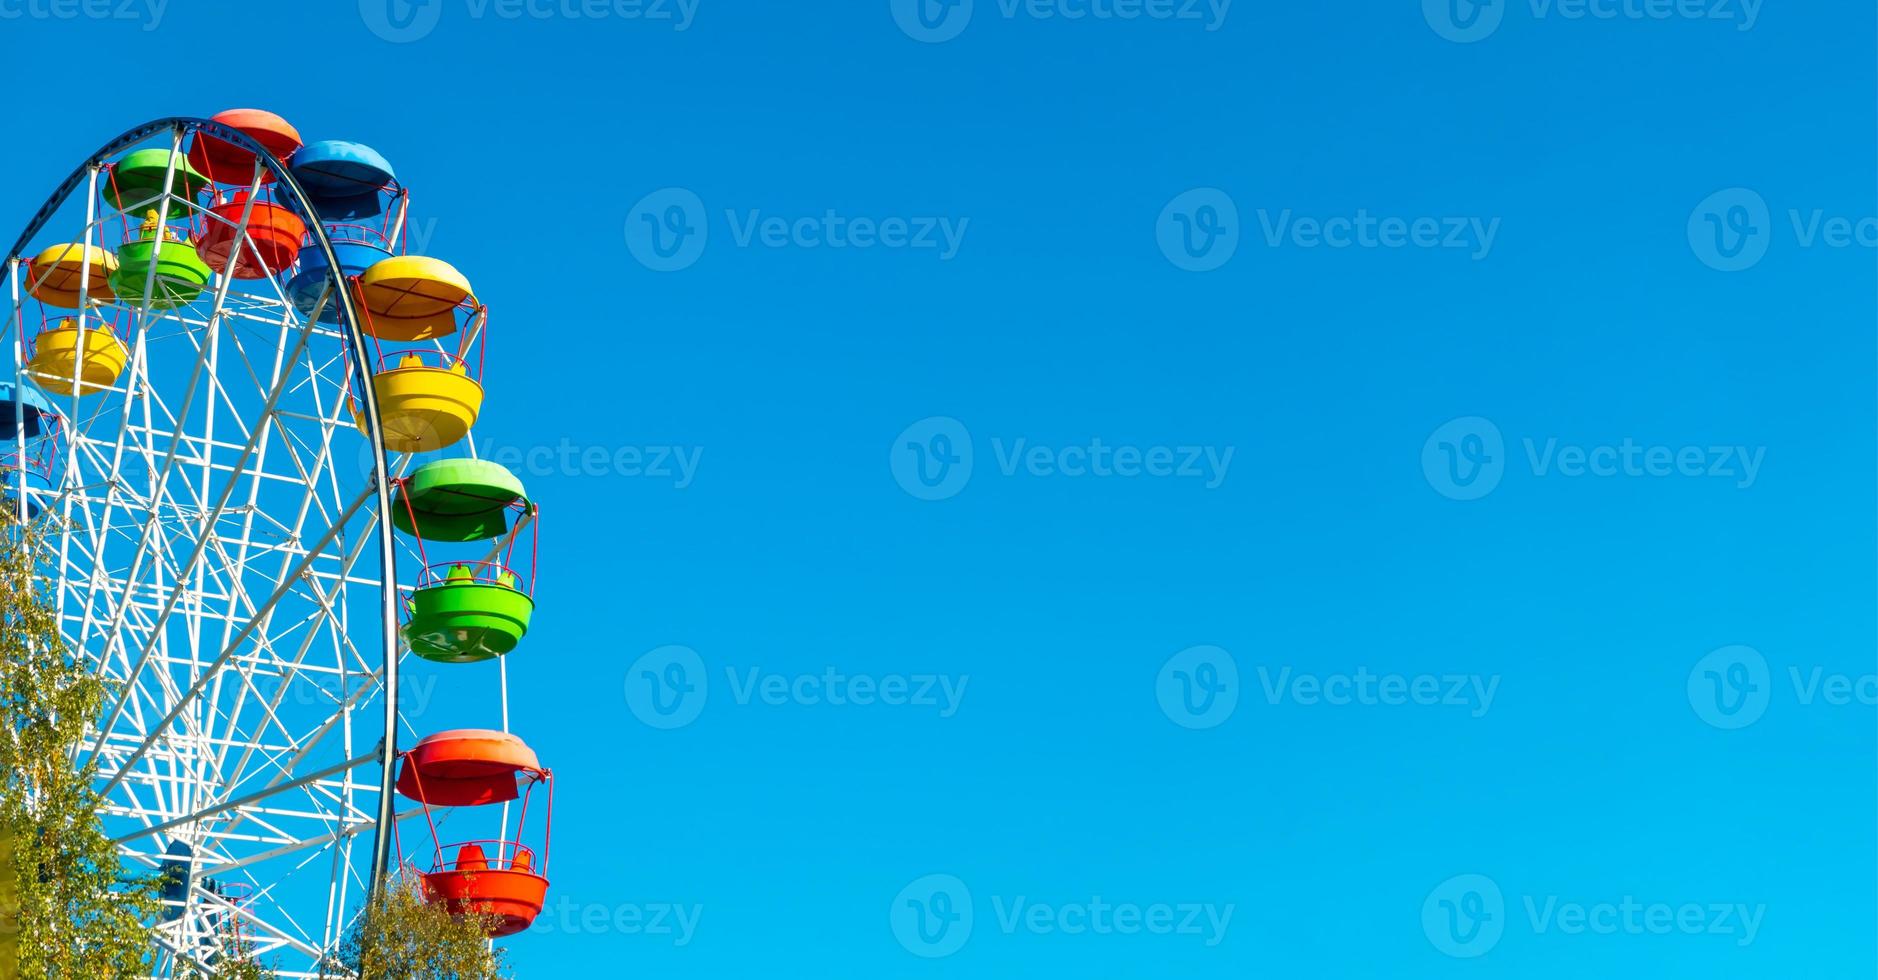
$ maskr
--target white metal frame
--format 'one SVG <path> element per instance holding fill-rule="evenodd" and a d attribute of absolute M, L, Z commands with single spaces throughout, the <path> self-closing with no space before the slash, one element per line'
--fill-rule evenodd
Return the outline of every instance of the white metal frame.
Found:
<path fill-rule="evenodd" d="M 390 825 L 419 811 L 396 812 L 388 791 L 397 742 L 396 558 L 387 520 L 390 466 L 375 425 L 355 426 L 347 387 L 369 418 L 377 410 L 351 306 L 330 282 L 326 300 L 344 308 L 337 326 L 299 312 L 285 295 L 284 276 L 236 282 L 228 275 L 248 239 L 248 205 L 241 213 L 235 250 L 204 295 L 182 310 L 150 310 L 154 264 L 138 308 L 81 298 L 79 346 L 106 309 L 129 317 L 129 365 L 113 387 L 49 397 L 63 419 L 64 443 L 52 499 L 38 501 L 55 519 L 46 557 L 61 635 L 114 690 L 73 763 L 95 765 L 105 827 L 132 873 L 154 874 L 175 864 L 187 878 L 187 898 L 154 928 L 162 949 L 155 976 L 172 976 L 183 958 L 210 967 L 234 936 L 289 978 L 342 977 L 331 961 L 361 906 L 383 878 Z M 114 248 L 120 216 L 100 207 L 102 153 L 85 167 L 83 228 L 58 225 L 61 199 L 40 215 L 37 246 L 73 241 Z M 39 327 L 25 320 L 22 248 L 7 262 L 13 306 L 15 385 L 31 385 L 21 338 Z M 146 127 L 179 158 L 187 130 L 213 127 L 199 121 L 171 120 Z M 28 492 L 22 472 L 7 475 L 22 518 Z M 190 850 L 186 866 L 165 858 L 178 841 Z M 177 196 L 202 221 L 224 220 Z M 262 184 L 265 165 L 257 163 L 249 201 Z M 171 195 L 151 205 L 166 215 Z"/>

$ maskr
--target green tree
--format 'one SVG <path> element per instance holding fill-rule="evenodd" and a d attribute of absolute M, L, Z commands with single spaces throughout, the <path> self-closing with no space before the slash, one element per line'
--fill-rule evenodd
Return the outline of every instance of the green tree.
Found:
<path fill-rule="evenodd" d="M 278 974 L 255 959 L 252 943 L 240 938 L 229 925 L 221 929 L 222 948 L 211 967 L 200 967 L 194 964 L 184 964 L 176 974 L 177 980 L 278 980 Z"/>
<path fill-rule="evenodd" d="M 502 951 L 492 949 L 487 939 L 490 918 L 477 916 L 454 917 L 441 907 L 426 901 L 416 869 L 406 868 L 404 874 L 387 884 L 379 897 L 370 903 L 348 939 L 343 954 L 344 966 L 364 980 L 503 980 L 509 976 Z"/>
<path fill-rule="evenodd" d="M 41 569 L 38 526 L 21 526 L 0 508 L 0 839 L 10 846 L 11 860 L 0 872 L 13 887 L 12 902 L 0 924 L 16 929 L 18 976 L 26 980 L 119 977 L 142 973 L 152 951 L 146 922 L 156 911 L 154 880 L 125 880 L 114 846 L 101 827 L 91 763 L 74 766 L 90 720 L 97 716 L 113 690 L 64 647 Z"/>
<path fill-rule="evenodd" d="M 178 980 L 264 980 L 277 980 L 277 973 L 256 961 L 251 952 L 244 946 L 237 946 L 232 957 L 219 960 L 213 967 L 211 972 L 205 972 L 193 965 L 186 966 L 178 974 Z"/>

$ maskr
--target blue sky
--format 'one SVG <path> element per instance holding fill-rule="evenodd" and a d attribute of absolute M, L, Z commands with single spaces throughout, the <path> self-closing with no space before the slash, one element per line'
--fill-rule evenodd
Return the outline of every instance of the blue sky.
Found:
<path fill-rule="evenodd" d="M 0 213 L 22 224 L 55 182 L 97 145 L 143 119 L 253 105 L 281 112 L 311 138 L 353 138 L 384 151 L 412 189 L 419 245 L 463 270 L 495 312 L 482 441 L 509 452 L 544 510 L 538 626 L 509 660 L 516 728 L 558 773 L 553 909 L 544 927 L 508 942 L 520 977 L 1755 977 L 1873 974 L 1874 850 L 1874 13 L 1859 5 L 1637 0 L 1316 4 L 978 0 L 974 5 L 502 2 L 64 5 L 0 3 L 0 50 L 17 96 L 14 148 L 0 163 Z M 419 726 L 490 724 L 485 667 L 444 676 Z M 38 86 L 76 70 L 100 81 L 54 102 Z"/>

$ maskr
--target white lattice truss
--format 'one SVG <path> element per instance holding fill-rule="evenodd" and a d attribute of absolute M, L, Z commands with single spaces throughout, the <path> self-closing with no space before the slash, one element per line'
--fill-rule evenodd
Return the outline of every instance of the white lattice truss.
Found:
<path fill-rule="evenodd" d="M 173 976 L 183 958 L 208 967 L 238 942 L 289 977 L 344 977 L 332 960 L 374 882 L 373 842 L 380 821 L 386 656 L 380 493 L 371 443 L 353 421 L 345 327 L 297 311 L 285 294 L 285 275 L 232 283 L 236 251 L 197 301 L 171 312 L 106 303 L 73 315 L 83 332 L 116 313 L 130 364 L 112 387 L 48 396 L 62 418 L 54 494 L 32 493 L 54 527 L 46 546 L 61 634 L 114 689 L 73 764 L 95 763 L 105 825 L 131 874 L 186 874 L 187 894 L 152 926 L 161 949 L 156 976 Z M 52 226 L 38 241 L 115 245 L 121 216 L 100 205 L 101 166 L 89 165 L 82 228 Z M 10 270 L 17 336 L 39 327 L 22 316 L 24 262 L 16 258 Z M 256 257 L 242 212 L 237 248 Z M 18 470 L 11 473 L 13 507 L 28 491 Z M 33 383 L 16 339 L 18 383 Z M 226 220 L 178 197 L 200 221 Z M 173 151 L 183 144 L 179 127 L 162 135 Z M 387 469 L 395 478 L 410 460 L 394 456 Z M 187 861 L 166 860 L 181 844 Z"/>

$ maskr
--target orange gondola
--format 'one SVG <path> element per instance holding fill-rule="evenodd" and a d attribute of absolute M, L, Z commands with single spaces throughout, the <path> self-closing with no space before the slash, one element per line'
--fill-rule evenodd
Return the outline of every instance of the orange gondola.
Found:
<path fill-rule="evenodd" d="M 239 242 L 245 214 L 247 245 L 240 248 L 231 275 L 238 279 L 259 279 L 284 273 L 294 265 L 307 231 L 306 223 L 286 207 L 259 198 L 250 203 L 248 192 L 242 191 L 233 195 L 231 199 L 210 208 L 206 227 L 195 243 L 199 255 L 216 272 L 223 270 Z"/>
<path fill-rule="evenodd" d="M 403 754 L 397 786 L 401 794 L 423 805 L 433 841 L 434 858 L 430 871 L 421 873 L 426 899 L 458 917 L 482 917 L 491 939 L 527 930 L 545 906 L 547 858 L 551 842 L 553 796 L 551 771 L 541 768 L 535 753 L 518 738 L 502 732 L 470 729 L 441 732 L 427 737 Z M 513 836 L 445 843 L 439 836 L 432 808 L 484 807 L 520 800 L 520 814 Z M 533 847 L 522 843 L 530 798 L 536 786 L 547 786 L 547 816 L 540 862 Z"/>
<path fill-rule="evenodd" d="M 219 137 L 199 131 L 191 145 L 187 159 L 190 166 L 216 183 L 246 185 L 254 179 L 255 156 L 253 152 Z M 298 131 L 283 118 L 273 113 L 257 109 L 230 109 L 213 115 L 210 120 L 239 131 L 253 139 L 278 159 L 285 160 L 303 145 Z M 262 170 L 261 183 L 271 183 L 274 179 L 272 172 Z"/>

